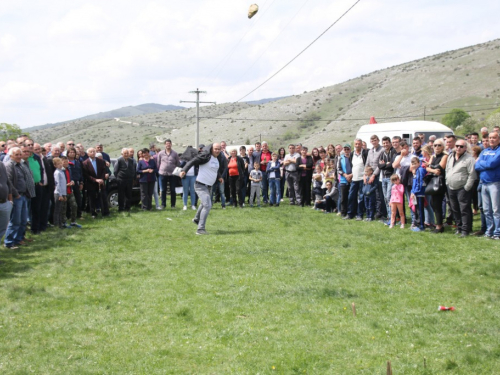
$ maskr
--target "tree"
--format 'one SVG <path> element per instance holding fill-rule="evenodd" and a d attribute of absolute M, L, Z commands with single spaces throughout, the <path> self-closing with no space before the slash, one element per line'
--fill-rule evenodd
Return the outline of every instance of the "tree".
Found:
<path fill-rule="evenodd" d="M 449 126 L 450 128 L 455 129 L 463 123 L 466 119 L 470 117 L 468 113 L 461 109 L 452 109 L 452 111 L 447 114 L 443 117 L 441 122 L 445 125 Z"/>
<path fill-rule="evenodd" d="M 4 141 L 8 139 L 14 139 L 18 138 L 21 134 L 27 134 L 22 131 L 18 125 L 14 124 L 0 123 L 0 139 Z"/>
<path fill-rule="evenodd" d="M 489 115 L 488 116 L 484 122 L 484 125 L 490 129 L 491 129 L 496 126 L 500 126 L 500 108 L 494 111 Z"/>
<path fill-rule="evenodd" d="M 472 118 L 468 118 L 462 122 L 456 129 L 458 133 L 463 135 L 472 133 L 473 132 L 477 132 L 479 127 L 478 125 L 478 121 Z"/>

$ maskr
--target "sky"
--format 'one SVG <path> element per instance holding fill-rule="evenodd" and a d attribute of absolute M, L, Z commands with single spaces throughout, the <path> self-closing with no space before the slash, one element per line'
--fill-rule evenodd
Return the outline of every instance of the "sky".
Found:
<path fill-rule="evenodd" d="M 348 13 L 338 20 L 357 0 L 232 0 L 134 1 L 52 0 L 48 2 L 0 0 L 0 121 L 25 127 L 68 120 L 125 106 L 152 103 L 181 105 L 180 100 L 196 100 L 189 92 L 198 89 L 207 91 L 200 100 L 221 103 L 286 96 L 340 83 L 370 72 L 439 53 L 489 41 L 500 37 L 500 0 L 436 0 L 430 1 L 360 0 Z M 309 48 L 271 80 L 246 97 L 253 90 L 283 67 L 337 20 L 335 24 Z M 251 20 L 246 14 L 252 1 L 258 1 L 259 11 Z"/>

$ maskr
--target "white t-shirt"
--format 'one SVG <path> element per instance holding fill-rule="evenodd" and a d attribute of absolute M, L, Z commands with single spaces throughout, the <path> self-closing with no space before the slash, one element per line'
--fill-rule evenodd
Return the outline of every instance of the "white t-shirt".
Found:
<path fill-rule="evenodd" d="M 296 153 L 292 155 L 288 154 L 287 154 L 284 159 L 285 161 L 290 160 L 294 160 L 300 157 L 300 154 Z M 290 165 L 285 166 L 285 170 L 289 171 L 290 172 L 294 172 L 298 169 L 297 168 L 295 163 L 288 164 Z"/>
<path fill-rule="evenodd" d="M 359 181 L 363 179 L 365 166 L 364 166 L 362 153 L 361 152 L 358 156 L 355 151 L 353 154 L 352 163 L 352 170 L 353 176 L 352 181 Z"/>
<path fill-rule="evenodd" d="M 412 155 L 410 154 L 406 155 L 408 156 L 403 156 L 400 161 L 400 168 L 398 168 L 395 170 L 395 174 L 397 174 L 401 179 L 401 175 L 400 171 L 401 167 L 409 166 L 411 165 L 411 161 Z"/>
<path fill-rule="evenodd" d="M 268 178 L 273 178 L 277 177 L 274 175 L 276 174 L 275 171 L 271 171 L 273 172 L 270 172 Z M 271 166 L 273 169 L 276 165 L 276 163 L 275 162 L 271 162 Z"/>
<path fill-rule="evenodd" d="M 216 182 L 219 166 L 219 162 L 217 158 L 212 155 L 211 156 L 210 160 L 206 163 L 199 166 L 199 172 L 197 177 L 197 181 L 201 183 L 206 185 L 211 186 Z"/>

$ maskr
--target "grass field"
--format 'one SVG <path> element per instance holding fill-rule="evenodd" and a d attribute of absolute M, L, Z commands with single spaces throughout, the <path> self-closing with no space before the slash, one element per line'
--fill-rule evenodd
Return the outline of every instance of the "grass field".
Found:
<path fill-rule="evenodd" d="M 2 249 L 0 253 L 0 373 L 6 374 L 386 374 L 387 361 L 391 361 L 393 374 L 496 374 L 500 363 L 500 270 L 499 243 L 478 238 L 458 239 L 449 232 L 442 235 L 387 228 L 379 223 L 345 222 L 335 215 L 326 215 L 310 209 L 282 205 L 277 208 L 212 209 L 207 226 L 210 236 L 196 236 L 192 221 L 193 211 L 134 212 L 130 215 L 114 213 L 111 219 L 85 220 L 83 230 L 53 230 L 36 238 L 36 242 L 17 251 Z M 438 312 L 438 305 L 455 306 L 456 312 Z M 353 316 L 351 303 L 356 305 L 357 315 Z"/>

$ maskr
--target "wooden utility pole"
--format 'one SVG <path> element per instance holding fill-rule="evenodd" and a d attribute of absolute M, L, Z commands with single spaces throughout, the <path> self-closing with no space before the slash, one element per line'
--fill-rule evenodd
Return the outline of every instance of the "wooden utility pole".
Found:
<path fill-rule="evenodd" d="M 216 102 L 200 102 L 199 99 L 199 94 L 202 93 L 206 93 L 206 91 L 201 91 L 197 88 L 195 91 L 191 91 L 188 93 L 195 94 L 196 94 L 196 101 L 180 101 L 180 103 L 196 103 L 196 124 L 197 124 L 196 128 L 195 139 L 195 143 L 193 146 L 194 148 L 198 148 L 199 144 L 199 117 L 200 119 L 199 112 L 199 105 L 200 103 L 205 104 L 216 104 Z"/>

